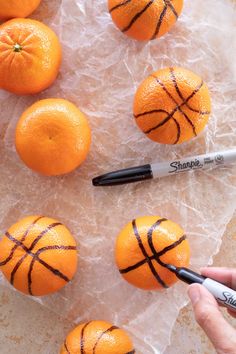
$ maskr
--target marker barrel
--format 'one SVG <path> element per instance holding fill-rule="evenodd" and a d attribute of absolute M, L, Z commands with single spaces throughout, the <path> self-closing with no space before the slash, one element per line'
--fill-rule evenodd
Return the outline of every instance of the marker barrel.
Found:
<path fill-rule="evenodd" d="M 236 291 L 235 291 L 220 283 L 212 279 L 208 278 L 206 278 L 202 284 L 205 288 L 207 288 L 210 293 L 215 297 L 217 301 L 226 307 L 233 311 L 236 311 Z"/>
<path fill-rule="evenodd" d="M 236 149 L 233 150 L 211 153 L 203 155 L 199 155 L 194 157 L 192 157 L 161 163 L 152 164 L 151 166 L 153 174 L 153 178 L 163 177 L 166 176 L 190 171 L 210 168 L 225 165 L 232 163 L 236 161 Z"/>

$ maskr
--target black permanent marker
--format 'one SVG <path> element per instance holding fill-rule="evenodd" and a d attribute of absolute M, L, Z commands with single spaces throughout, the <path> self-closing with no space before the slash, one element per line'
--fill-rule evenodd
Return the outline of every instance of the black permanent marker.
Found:
<path fill-rule="evenodd" d="M 140 166 L 114 171 L 94 178 L 92 182 L 94 186 L 106 186 L 117 185 L 136 182 L 145 180 L 179 174 L 185 172 L 198 170 L 211 168 L 221 166 L 225 166 L 231 163 L 236 162 L 236 149 L 231 150 L 206 154 L 177 160 L 166 162 L 152 164 L 148 164 Z"/>

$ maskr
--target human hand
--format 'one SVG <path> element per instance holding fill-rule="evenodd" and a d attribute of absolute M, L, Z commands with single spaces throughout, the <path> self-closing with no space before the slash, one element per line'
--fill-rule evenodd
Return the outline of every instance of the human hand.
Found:
<path fill-rule="evenodd" d="M 225 319 L 219 309 L 219 305 L 211 293 L 203 286 L 199 284 L 191 284 L 188 289 L 188 294 L 191 300 L 196 320 L 205 332 L 215 348 L 218 354 L 236 354 L 236 331 Z M 203 268 L 201 271 L 202 275 L 220 282 L 231 288 L 236 290 L 236 269 L 209 267 L 211 268 Z M 236 317 L 236 312 L 228 310 L 231 316 Z"/>

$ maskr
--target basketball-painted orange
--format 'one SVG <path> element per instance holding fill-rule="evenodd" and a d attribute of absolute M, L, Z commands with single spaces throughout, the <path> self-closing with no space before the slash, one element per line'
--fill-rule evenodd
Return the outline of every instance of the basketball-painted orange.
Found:
<path fill-rule="evenodd" d="M 137 91 L 134 101 L 134 116 L 137 124 L 141 130 L 145 133 L 147 137 L 156 142 L 164 144 L 179 144 L 187 141 L 198 135 L 205 127 L 208 121 L 211 109 L 211 104 L 210 95 L 207 86 L 199 76 L 186 69 L 178 67 L 166 68 L 155 72 L 142 82 Z"/>
<path fill-rule="evenodd" d="M 160 290 L 171 286 L 179 279 L 167 267 L 168 263 L 177 267 L 185 267 L 189 266 L 190 252 L 189 244 L 181 227 L 170 220 L 156 216 L 146 216 L 140 217 L 126 225 L 117 238 L 116 247 L 116 261 L 119 271 L 126 281 L 135 286 L 145 290 Z"/>
<path fill-rule="evenodd" d="M 66 227 L 55 219 L 41 216 L 29 216 L 22 219 L 9 228 L 9 229 L 0 241 L 0 269 L 8 281 L 18 290 L 26 294 L 37 296 L 41 296 L 56 292 L 67 284 L 73 277 L 77 268 L 77 251 L 76 242 L 74 238 Z"/>
<path fill-rule="evenodd" d="M 71 331 L 68 335 L 63 344 L 60 353 L 61 354 L 128 354 L 134 354 L 135 350 L 133 349 L 133 345 L 131 340 L 125 331 L 115 326 L 108 322 L 102 321 L 89 321 L 91 322 L 84 323 L 78 326 Z"/>
<path fill-rule="evenodd" d="M 91 140 L 91 131 L 86 117 L 75 105 L 68 101 L 61 99 L 46 99 L 37 102 L 27 109 L 23 114 L 18 122 L 16 129 L 16 135 L 15 140 L 17 152 L 23 161 L 28 167 L 37 172 L 49 176 L 65 174 L 70 172 L 79 166 L 85 159 L 89 151 Z"/>
<path fill-rule="evenodd" d="M 138 40 L 150 40 L 161 37 L 171 29 L 177 20 L 183 8 L 183 0 L 138 0 L 140 1 L 132 0 L 108 0 L 108 7 L 113 21 L 120 30 L 128 36 Z"/>
<path fill-rule="evenodd" d="M 38 21 L 27 19 L 14 19 L 4 23 L 0 27 L 0 88 L 16 94 L 23 95 L 39 93 L 49 87 L 54 81 L 58 74 L 61 62 L 61 47 L 58 39 L 56 35 L 49 27 Z"/>
<path fill-rule="evenodd" d="M 29 16 L 39 5 L 41 1 L 42 0 L 0 0 L 0 20 L 4 20 L 12 18 L 23 18 Z"/>

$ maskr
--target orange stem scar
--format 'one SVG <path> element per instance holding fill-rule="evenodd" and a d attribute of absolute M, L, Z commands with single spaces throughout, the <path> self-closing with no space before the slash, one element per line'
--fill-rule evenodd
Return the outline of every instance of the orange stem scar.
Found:
<path fill-rule="evenodd" d="M 20 44 L 16 43 L 13 47 L 13 51 L 16 52 L 21 52 L 23 48 L 22 47 Z"/>

